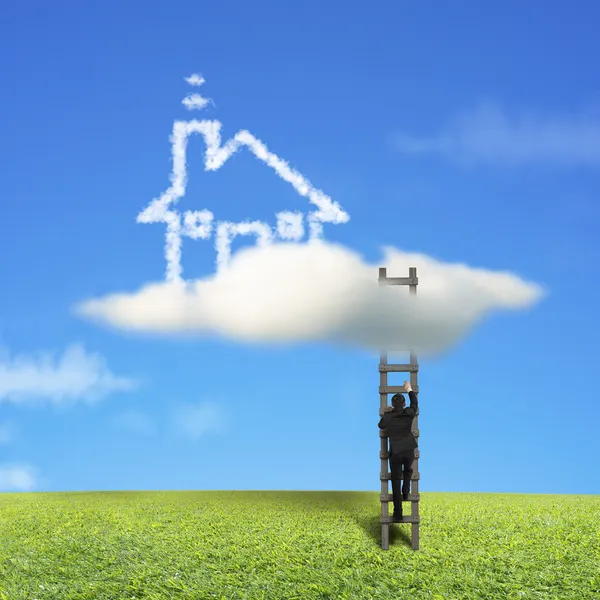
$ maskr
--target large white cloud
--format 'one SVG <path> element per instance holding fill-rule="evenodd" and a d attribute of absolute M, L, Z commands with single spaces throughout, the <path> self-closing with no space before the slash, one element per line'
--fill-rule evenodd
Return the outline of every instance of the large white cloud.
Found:
<path fill-rule="evenodd" d="M 115 294 L 81 303 L 75 310 L 81 315 L 123 330 L 167 334 L 217 335 L 237 341 L 265 343 L 296 342 L 321 340 L 376 350 L 383 347 L 396 352 L 412 350 L 424 355 L 447 350 L 467 333 L 483 318 L 495 311 L 525 309 L 539 301 L 544 293 L 542 288 L 508 272 L 495 272 L 459 264 L 447 264 L 422 254 L 407 253 L 385 246 L 382 261 L 370 265 L 357 253 L 343 246 L 323 241 L 304 243 L 281 243 L 247 248 L 236 253 L 227 268 L 203 279 L 185 283 L 157 283 L 147 285 L 137 292 Z M 378 266 L 387 266 L 388 277 L 406 277 L 410 266 L 417 266 L 419 279 L 417 296 L 411 298 L 405 286 L 378 287 Z"/>

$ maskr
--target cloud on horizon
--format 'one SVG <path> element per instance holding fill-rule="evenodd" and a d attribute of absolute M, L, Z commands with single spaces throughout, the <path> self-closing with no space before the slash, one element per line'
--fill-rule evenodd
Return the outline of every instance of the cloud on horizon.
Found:
<path fill-rule="evenodd" d="M 26 465 L 11 465 L 5 464 L 0 466 L 0 491 L 4 492 L 9 491 L 27 492 L 33 490 L 37 484 L 37 472 L 33 467 Z"/>
<path fill-rule="evenodd" d="M 114 294 L 83 302 L 74 308 L 80 316 L 126 331 L 171 335 L 219 336 L 230 340 L 253 343 L 291 343 L 321 341 L 364 348 L 376 352 L 382 347 L 398 352 L 410 350 L 427 355 L 443 352 L 457 343 L 484 318 L 497 311 L 528 309 L 541 300 L 545 292 L 539 285 L 525 281 L 514 274 L 473 268 L 462 264 L 448 264 L 422 254 L 406 253 L 392 247 L 383 247 L 384 257 L 379 263 L 369 264 L 356 252 L 341 245 L 322 241 L 303 243 L 280 243 L 241 249 L 233 257 L 227 268 L 205 278 L 185 283 L 162 282 L 146 285 L 136 292 Z M 385 264 L 389 277 L 406 277 L 410 266 L 417 266 L 419 279 L 417 297 L 410 297 L 405 286 L 378 287 L 377 268 Z"/>
<path fill-rule="evenodd" d="M 99 400 L 114 392 L 134 390 L 138 385 L 134 380 L 114 375 L 108 368 L 105 361 L 100 355 L 86 352 L 82 345 L 70 345 L 59 358 L 50 353 L 39 353 L 35 355 L 19 355 L 11 356 L 6 350 L 0 351 L 0 401 L 11 402 L 19 404 L 48 401 L 56 405 L 62 405 L 73 401 L 82 400 L 89 403 Z"/>
<path fill-rule="evenodd" d="M 544 117 L 527 114 L 512 118 L 495 105 L 486 104 L 460 116 L 452 121 L 443 132 L 431 137 L 420 137 L 404 134 L 394 136 L 393 145 L 396 150 L 411 155 L 438 155 L 467 166 L 486 164 L 513 166 L 536 164 L 569 167 L 577 166 L 600 167 L 600 118 L 591 115 L 575 116 L 550 116 Z"/>

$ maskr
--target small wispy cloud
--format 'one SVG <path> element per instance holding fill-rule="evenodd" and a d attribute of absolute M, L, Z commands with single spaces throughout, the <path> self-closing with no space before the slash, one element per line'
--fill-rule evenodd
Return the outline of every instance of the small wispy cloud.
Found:
<path fill-rule="evenodd" d="M 189 110 L 202 110 L 209 104 L 214 104 L 211 98 L 206 98 L 197 93 L 189 95 L 182 100 L 182 104 Z M 193 74 L 185 79 L 187 83 L 195 87 L 201 86 L 205 83 L 205 79 L 199 74 Z"/>
<path fill-rule="evenodd" d="M 514 166 L 535 164 L 565 167 L 583 166 L 588 167 L 600 167 L 600 118 L 588 114 L 580 116 L 544 116 L 529 114 L 510 116 L 497 106 L 486 104 L 462 115 L 449 124 L 443 132 L 431 137 L 421 137 L 404 134 L 396 135 L 393 140 L 394 147 L 403 153 L 417 155 L 439 155 L 467 166 L 483 164 Z"/>
<path fill-rule="evenodd" d="M 182 100 L 182 104 L 189 110 L 201 110 L 211 103 L 211 99 L 205 98 L 199 94 L 192 94 L 187 96 Z"/>
<path fill-rule="evenodd" d="M 153 421 L 147 416 L 142 413 L 135 411 L 128 411 L 117 416 L 114 421 L 115 427 L 126 430 L 136 434 L 147 435 L 153 435 L 156 431 L 156 427 Z"/>
<path fill-rule="evenodd" d="M 193 86 L 199 86 L 203 85 L 205 82 L 205 80 L 203 76 L 197 73 L 195 73 L 184 79 L 189 84 Z"/>
<path fill-rule="evenodd" d="M 226 413 L 220 404 L 210 401 L 205 401 L 197 404 L 192 404 L 180 405 L 176 410 L 173 419 L 175 427 L 180 433 L 194 441 L 196 441 L 208 433 L 222 433 L 225 427 Z"/>
<path fill-rule="evenodd" d="M 131 391 L 137 387 L 137 383 L 131 379 L 114 375 L 108 368 L 105 361 L 100 355 L 86 352 L 82 345 L 72 345 L 66 349 L 62 355 L 57 357 L 51 353 L 39 353 L 35 355 L 18 355 L 12 356 L 5 350 L 0 352 L 0 400 L 21 404 L 39 401 L 48 401 L 57 405 L 79 400 L 90 402 L 98 400 L 114 392 Z"/>
<path fill-rule="evenodd" d="M 31 491 L 36 487 L 37 481 L 37 472 L 33 467 L 26 465 L 6 465 L 0 465 L 0 491 Z"/>

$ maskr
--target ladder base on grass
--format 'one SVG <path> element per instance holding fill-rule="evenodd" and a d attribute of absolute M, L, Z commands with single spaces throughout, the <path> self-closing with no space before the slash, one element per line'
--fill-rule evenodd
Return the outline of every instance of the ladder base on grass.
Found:
<path fill-rule="evenodd" d="M 380 518 L 380 523 L 383 524 L 406 523 L 420 523 L 420 516 L 403 515 L 401 521 L 394 520 L 394 517 L 390 516 Z"/>

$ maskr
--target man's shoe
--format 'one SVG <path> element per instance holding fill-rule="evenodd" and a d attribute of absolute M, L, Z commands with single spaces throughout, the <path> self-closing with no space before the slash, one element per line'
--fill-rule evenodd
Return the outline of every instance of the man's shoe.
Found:
<path fill-rule="evenodd" d="M 408 501 L 409 494 L 404 494 L 403 493 L 402 498 L 404 501 Z"/>
<path fill-rule="evenodd" d="M 402 522 L 402 521 L 403 516 L 402 513 L 394 513 L 391 518 L 392 518 L 392 522 L 396 522 L 397 523 Z"/>

